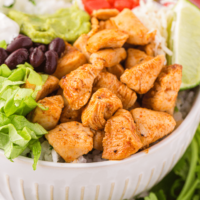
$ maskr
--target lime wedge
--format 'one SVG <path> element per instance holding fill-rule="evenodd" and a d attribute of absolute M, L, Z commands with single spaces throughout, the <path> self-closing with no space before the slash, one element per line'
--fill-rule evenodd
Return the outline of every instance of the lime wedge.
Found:
<path fill-rule="evenodd" d="M 194 5 L 187 0 L 179 0 L 177 4 L 174 9 L 175 13 L 169 32 L 170 32 L 169 47 L 173 51 L 173 55 L 168 60 L 170 65 L 175 63 L 183 65 L 183 74 L 182 81 L 181 90 L 192 88 L 196 86 L 200 83 L 200 10 Z"/>

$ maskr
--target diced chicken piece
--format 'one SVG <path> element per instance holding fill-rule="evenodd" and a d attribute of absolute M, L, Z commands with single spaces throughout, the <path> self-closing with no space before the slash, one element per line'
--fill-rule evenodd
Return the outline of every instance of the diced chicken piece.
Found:
<path fill-rule="evenodd" d="M 56 125 L 57 125 L 61 115 L 62 109 L 64 106 L 64 102 L 63 98 L 59 95 L 55 96 L 47 97 L 39 101 L 38 103 L 40 103 L 43 107 L 48 108 L 47 110 L 43 110 L 39 107 L 37 107 L 30 113 L 28 117 L 31 122 L 40 124 L 42 126 L 47 130 L 50 130 L 56 127 Z"/>
<path fill-rule="evenodd" d="M 148 61 L 135 66 L 130 69 L 126 69 L 124 73 L 120 78 L 121 82 L 125 83 L 128 87 L 134 90 L 138 93 L 140 94 L 144 94 L 150 90 L 154 85 L 154 83 L 156 79 L 160 73 L 164 65 L 165 60 L 165 56 L 164 55 L 160 55 Z"/>
<path fill-rule="evenodd" d="M 148 147 L 150 144 L 167 135 L 173 131 L 176 125 L 176 123 L 173 117 L 167 113 L 163 112 L 154 111 L 143 108 L 137 108 L 133 110 L 132 109 L 131 113 L 136 124 L 136 129 L 139 136 L 142 142 L 143 146 L 144 147 Z"/>
<path fill-rule="evenodd" d="M 66 98 L 69 105 L 73 110 L 78 110 L 84 106 L 88 101 L 91 95 L 94 80 L 99 74 L 103 68 L 103 66 L 102 62 L 97 62 L 93 65 L 89 64 L 86 64 L 73 71 L 69 74 L 63 77 L 60 81 L 60 85 L 64 92 L 63 93 L 65 98 Z"/>
<path fill-rule="evenodd" d="M 87 42 L 89 37 L 85 34 L 82 34 L 75 42 L 73 46 L 77 48 L 80 52 L 84 54 L 87 59 L 88 62 L 91 54 L 87 51 L 86 46 Z"/>
<path fill-rule="evenodd" d="M 93 148 L 100 151 L 103 151 L 103 139 L 105 136 L 105 132 L 103 131 L 96 131 L 92 130 L 93 134 L 94 132 L 93 143 Z"/>
<path fill-rule="evenodd" d="M 124 69 L 122 65 L 120 64 L 118 64 L 112 67 L 108 68 L 107 67 L 107 71 L 113 74 L 120 80 L 120 76 L 124 73 Z"/>
<path fill-rule="evenodd" d="M 136 45 L 145 45 L 152 41 L 154 38 L 156 34 L 156 30 L 152 32 L 150 32 L 134 14 L 131 10 L 127 9 L 124 9 L 122 12 L 115 17 L 110 19 L 116 24 L 116 25 L 119 29 L 124 31 L 128 33 L 129 35 L 127 42 L 128 43 Z"/>
<path fill-rule="evenodd" d="M 101 49 L 106 48 L 119 48 L 123 46 L 123 45 L 126 41 L 128 37 L 128 35 L 126 32 L 116 29 L 106 29 L 101 31 L 100 31 L 89 38 L 87 44 L 86 48 L 89 53 L 94 53 Z"/>
<path fill-rule="evenodd" d="M 60 122 L 62 123 L 66 122 L 75 121 L 81 122 L 81 118 L 82 108 L 78 110 L 74 110 L 68 105 L 66 105 L 63 110 L 60 118 Z"/>
<path fill-rule="evenodd" d="M 92 64 L 96 62 L 96 60 L 101 59 L 105 61 L 105 65 L 103 66 L 108 67 L 112 67 L 118 64 L 123 60 L 126 59 L 127 54 L 126 53 L 125 49 L 123 48 L 118 48 L 114 49 L 109 49 L 101 50 L 97 52 L 92 54 L 90 57 L 90 63 L 92 63 Z"/>
<path fill-rule="evenodd" d="M 87 60 L 84 54 L 80 52 L 75 48 L 66 42 L 65 44 L 66 44 L 65 50 L 61 57 L 62 58 L 59 58 L 56 70 L 54 74 L 53 75 L 60 79 L 67 74 L 76 69 L 80 66 L 81 66 L 86 63 L 87 63 Z"/>
<path fill-rule="evenodd" d="M 96 17 L 92 17 L 91 20 L 91 24 L 92 24 L 91 28 L 92 28 L 90 32 L 86 35 L 88 35 L 88 37 L 90 37 L 96 34 L 99 30 L 99 28 L 100 28 L 98 19 Z"/>
<path fill-rule="evenodd" d="M 97 17 L 93 16 L 91 19 L 91 23 L 92 27 L 94 26 L 98 26 L 99 25 L 99 21 L 98 21 Z"/>
<path fill-rule="evenodd" d="M 105 21 L 104 29 L 118 29 L 118 28 L 113 20 L 109 20 Z"/>
<path fill-rule="evenodd" d="M 144 46 L 144 48 L 143 48 L 147 55 L 150 56 L 154 56 L 154 52 L 155 44 L 156 43 L 152 42 Z"/>
<path fill-rule="evenodd" d="M 151 59 L 153 58 L 149 56 L 144 52 L 137 49 L 129 48 L 127 52 L 127 57 L 125 65 L 125 67 L 129 69 L 137 65 L 150 60 Z"/>
<path fill-rule="evenodd" d="M 108 72 L 101 72 L 97 78 L 95 80 L 93 91 L 96 91 L 101 88 L 106 88 L 108 89 L 118 97 L 122 102 L 124 108 L 127 109 L 128 109 L 133 106 L 137 98 L 137 97 L 136 93 L 129 88 L 124 84 L 119 81 L 116 76 Z"/>
<path fill-rule="evenodd" d="M 85 154 L 86 154 L 93 149 L 93 134 L 88 127 L 84 127 L 81 123 L 75 122 L 66 122 L 68 123 L 63 123 L 57 126 L 47 134 L 45 136 L 48 141 L 50 145 L 52 145 L 55 151 L 68 163 L 73 161 L 79 157 Z"/>
<path fill-rule="evenodd" d="M 132 107 L 128 109 L 131 110 L 136 108 L 140 108 L 141 107 L 139 103 L 139 102 L 136 101 Z"/>
<path fill-rule="evenodd" d="M 67 99 L 64 97 L 63 90 L 60 88 L 57 93 L 57 95 L 61 95 L 64 101 L 64 109 L 63 109 L 61 114 L 60 121 L 62 123 L 73 121 L 76 121 L 81 122 L 81 117 L 82 109 L 77 110 L 73 110 L 69 105 Z"/>
<path fill-rule="evenodd" d="M 119 13 L 120 12 L 116 9 L 98 9 L 100 10 L 95 10 L 92 12 L 92 16 L 95 17 L 100 20 L 106 20 L 112 18 L 110 17 L 114 17 L 118 15 Z"/>
<path fill-rule="evenodd" d="M 142 144 L 139 137 L 136 132 L 136 126 L 134 122 L 130 112 L 126 110 L 122 109 L 121 109 L 117 111 L 115 115 L 108 120 L 105 127 L 105 136 L 103 140 L 103 151 L 102 158 L 108 159 L 111 160 L 120 160 L 126 158 L 135 153 L 142 147 Z"/>
<path fill-rule="evenodd" d="M 59 87 L 59 81 L 56 77 L 49 75 L 46 81 L 43 85 L 41 90 L 38 91 L 37 95 L 35 100 L 37 101 L 44 98 L 45 97 L 50 94 L 54 91 L 58 89 Z M 26 82 L 23 86 L 23 88 L 29 88 L 35 90 L 36 86 L 35 84 L 32 84 L 27 81 Z"/>
<path fill-rule="evenodd" d="M 92 97 L 89 103 L 83 111 L 81 116 L 82 122 L 84 126 L 88 126 L 94 130 L 100 130 L 104 128 L 106 122 L 118 109 L 123 107 L 122 104 L 121 100 L 114 94 L 109 90 L 105 88 L 103 88 L 96 91 L 92 96 Z"/>
<path fill-rule="evenodd" d="M 156 81 L 153 88 L 146 94 L 144 96 L 143 101 L 143 105 L 144 107 L 158 111 L 164 111 L 172 115 L 174 110 L 177 97 L 181 84 L 182 72 L 182 66 L 177 64 L 175 64 L 164 68 L 159 76 Z"/>

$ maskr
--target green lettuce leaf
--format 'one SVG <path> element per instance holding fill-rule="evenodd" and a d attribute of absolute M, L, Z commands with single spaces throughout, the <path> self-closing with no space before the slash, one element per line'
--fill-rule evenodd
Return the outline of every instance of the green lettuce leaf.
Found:
<path fill-rule="evenodd" d="M 3 41 L 0 41 L 0 48 L 6 49 L 7 47 L 6 41 L 5 40 L 1 40 Z"/>
<path fill-rule="evenodd" d="M 40 157 L 41 153 L 41 145 L 39 141 L 40 140 L 32 140 L 29 144 L 28 146 L 31 150 L 33 154 L 34 158 L 34 162 L 32 167 L 33 167 L 34 170 L 36 170 L 37 163 Z"/>
<path fill-rule="evenodd" d="M 10 76 L 12 72 L 8 67 L 7 65 L 3 64 L 0 66 L 0 76 L 6 77 L 6 78 Z"/>
<path fill-rule="evenodd" d="M 34 161 L 33 168 L 35 171 L 37 163 L 41 153 L 41 146 L 39 140 L 39 138 L 43 135 L 47 133 L 47 131 L 40 125 L 36 123 L 32 123 L 27 120 L 24 116 L 16 115 L 12 115 L 8 117 L 3 113 L 0 112 L 0 139 L 1 137 L 0 144 L 0 149 L 3 149 L 5 155 L 8 159 L 12 161 L 13 159 L 17 157 L 28 147 L 32 152 L 34 156 Z"/>

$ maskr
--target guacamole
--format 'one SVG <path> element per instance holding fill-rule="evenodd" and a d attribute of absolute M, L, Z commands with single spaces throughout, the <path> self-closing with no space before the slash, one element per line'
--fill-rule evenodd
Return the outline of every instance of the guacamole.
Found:
<path fill-rule="evenodd" d="M 69 8 L 64 8 L 59 10 L 55 13 L 51 15 L 31 15 L 20 12 L 15 10 L 11 10 L 8 14 L 8 16 L 19 24 L 21 33 L 26 35 L 30 37 L 32 41 L 40 43 L 48 44 L 55 38 L 59 37 L 66 41 L 70 42 L 74 42 L 81 34 L 90 32 L 91 27 L 90 20 L 90 16 L 85 12 L 79 9 L 77 5 L 74 5 Z"/>

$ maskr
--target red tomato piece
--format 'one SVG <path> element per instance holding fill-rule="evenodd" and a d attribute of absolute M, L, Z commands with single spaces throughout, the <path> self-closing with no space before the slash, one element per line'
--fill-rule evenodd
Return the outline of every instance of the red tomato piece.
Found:
<path fill-rule="evenodd" d="M 91 14 L 93 10 L 103 9 L 107 8 L 111 8 L 111 5 L 106 1 L 108 0 L 85 0 L 81 1 L 83 2 L 85 9 L 89 14 Z"/>
<path fill-rule="evenodd" d="M 198 0 L 189 0 L 198 7 L 200 8 L 200 1 Z"/>
<path fill-rule="evenodd" d="M 133 4 L 133 5 L 132 9 L 140 5 L 139 1 L 140 3 L 140 0 L 132 0 Z"/>
<path fill-rule="evenodd" d="M 120 11 L 121 11 L 125 8 L 127 8 L 132 9 L 133 5 L 133 4 L 132 0 L 115 0 L 114 7 Z"/>
<path fill-rule="evenodd" d="M 114 6 L 115 0 L 105 0 L 113 7 Z"/>

